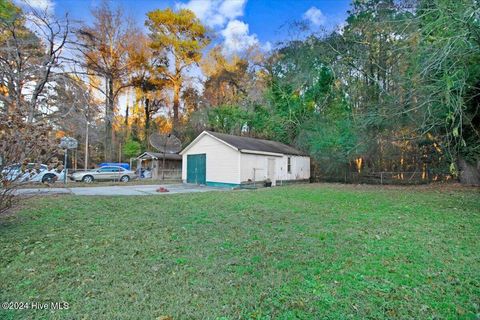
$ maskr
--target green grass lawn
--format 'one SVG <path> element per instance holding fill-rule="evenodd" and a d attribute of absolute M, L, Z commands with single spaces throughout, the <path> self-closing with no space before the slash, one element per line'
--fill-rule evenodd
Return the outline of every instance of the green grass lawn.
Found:
<path fill-rule="evenodd" d="M 0 310 L 0 319 L 162 319 L 165 315 L 178 319 L 477 319 L 480 315 L 480 192 L 474 189 L 389 188 L 317 184 L 274 188 L 270 190 L 220 192 L 144 197 L 49 197 L 31 201 L 16 215 L 0 219 L 0 301 L 69 302 L 69 309 L 61 311 L 24 310 L 20 311 Z"/>

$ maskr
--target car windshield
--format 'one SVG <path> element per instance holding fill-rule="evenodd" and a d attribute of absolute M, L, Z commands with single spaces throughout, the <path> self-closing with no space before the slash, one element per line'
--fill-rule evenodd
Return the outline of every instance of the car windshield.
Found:
<path fill-rule="evenodd" d="M 29 163 L 26 167 L 27 170 L 32 170 L 37 168 L 38 165 L 40 171 L 43 171 L 48 169 L 48 166 L 43 164 L 37 165 L 39 164 L 33 163 Z"/>

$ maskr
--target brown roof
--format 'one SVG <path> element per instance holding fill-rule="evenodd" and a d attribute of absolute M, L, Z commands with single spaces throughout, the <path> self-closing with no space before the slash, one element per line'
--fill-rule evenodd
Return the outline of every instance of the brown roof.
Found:
<path fill-rule="evenodd" d="M 158 159 L 163 159 L 163 153 L 151 152 L 145 152 L 136 159 L 147 159 L 151 158 Z M 168 160 L 182 160 L 182 156 L 178 154 L 173 154 L 165 153 L 165 159 Z"/>
<path fill-rule="evenodd" d="M 279 142 L 268 140 L 226 134 L 208 131 L 208 133 L 221 140 L 235 147 L 241 151 L 246 150 L 258 151 L 283 154 L 290 155 L 299 155 L 303 156 L 307 154 L 288 145 Z"/>

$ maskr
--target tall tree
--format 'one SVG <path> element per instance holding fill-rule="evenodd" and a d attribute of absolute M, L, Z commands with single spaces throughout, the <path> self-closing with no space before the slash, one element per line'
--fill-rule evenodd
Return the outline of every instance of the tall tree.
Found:
<path fill-rule="evenodd" d="M 210 106 L 218 106 L 224 104 L 237 104 L 247 97 L 247 88 L 254 82 L 249 72 L 249 62 L 245 59 L 234 56 L 228 59 L 223 55 L 221 46 L 215 46 L 208 54 L 202 63 L 202 70 L 207 79 L 205 83 L 204 95 L 205 99 Z"/>
<path fill-rule="evenodd" d="M 164 79 L 164 72 L 167 60 L 164 52 L 152 49 L 151 44 L 151 39 L 142 35 L 137 38 L 137 43 L 134 49 L 131 53 L 132 67 L 132 83 L 136 89 L 137 97 L 137 103 L 143 107 L 143 111 L 145 130 L 145 141 L 151 133 L 151 125 L 154 115 L 166 106 L 168 100 L 164 90 L 168 82 Z M 139 111 L 139 108 L 134 108 L 134 113 Z"/>
<path fill-rule="evenodd" d="M 201 58 L 202 50 L 209 44 L 210 40 L 207 34 L 207 30 L 193 12 L 187 9 L 182 9 L 176 12 L 170 9 L 156 10 L 147 13 L 147 19 L 146 24 L 149 28 L 152 41 L 151 45 L 154 50 L 165 51 L 171 65 L 166 65 L 163 71 L 164 78 L 173 92 L 173 125 L 174 130 L 178 127 L 179 121 L 180 95 L 184 85 L 185 72 L 187 68 L 193 64 L 198 64 Z"/>
<path fill-rule="evenodd" d="M 116 100 L 126 87 L 131 85 L 129 74 L 131 62 L 129 58 L 137 31 L 132 23 L 124 14 L 121 8 L 112 8 L 107 1 L 103 1 L 99 7 L 94 9 L 92 13 L 94 20 L 91 26 L 86 25 L 79 29 L 77 33 L 80 43 L 78 49 L 81 54 L 82 65 L 88 74 L 101 78 L 103 80 L 100 87 L 93 83 L 88 84 L 94 87 L 105 96 L 105 133 L 104 144 L 105 160 L 109 161 L 113 160 L 113 142 L 114 136 L 113 123 L 115 116 L 116 110 L 115 106 Z"/>
<path fill-rule="evenodd" d="M 420 29 L 420 41 L 418 45 L 416 71 L 419 76 L 419 81 L 415 91 L 418 101 L 414 107 L 418 110 L 424 120 L 421 130 L 438 137 L 438 142 L 449 163 L 449 168 L 453 174 L 460 174 L 461 181 L 472 184 L 480 184 L 480 32 L 480 9 L 479 2 L 475 0 L 459 0 L 454 2 L 445 0 L 436 0 L 432 1 L 421 1 L 418 10 L 418 25 Z"/>

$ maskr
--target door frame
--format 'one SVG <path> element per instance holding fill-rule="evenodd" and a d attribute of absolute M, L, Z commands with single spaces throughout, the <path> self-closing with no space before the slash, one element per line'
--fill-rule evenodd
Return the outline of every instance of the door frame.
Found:
<path fill-rule="evenodd" d="M 276 159 L 274 158 L 267 158 L 267 178 L 271 179 L 272 185 L 273 186 L 277 185 L 276 184 Z M 271 173 L 270 163 L 272 163 L 273 161 L 273 166 L 272 171 Z"/>
<path fill-rule="evenodd" d="M 187 154 L 186 175 L 186 179 L 187 183 L 198 184 L 202 184 L 206 185 L 206 159 L 207 161 L 206 153 L 200 153 L 198 154 Z M 198 156 L 203 156 L 204 162 L 204 181 L 199 181 L 199 172 L 197 171 L 198 165 L 198 160 L 196 159 L 203 158 Z M 189 159 L 191 159 L 190 164 L 192 164 L 195 166 L 194 181 L 190 180 L 189 182 L 189 168 L 191 169 L 189 165 L 189 163 Z"/>

